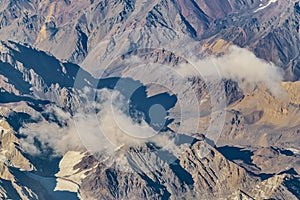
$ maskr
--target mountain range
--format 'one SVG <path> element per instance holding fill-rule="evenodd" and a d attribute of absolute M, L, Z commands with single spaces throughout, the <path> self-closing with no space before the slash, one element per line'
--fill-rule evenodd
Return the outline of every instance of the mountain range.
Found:
<path fill-rule="evenodd" d="M 299 30 L 300 14 L 300 2 L 296 0 L 215 0 L 81 0 L 1 0 L 0 5 L 0 187 L 0 198 L 5 199 L 208 199 L 300 199 L 300 151 L 299 146 L 300 120 L 300 34 Z"/>

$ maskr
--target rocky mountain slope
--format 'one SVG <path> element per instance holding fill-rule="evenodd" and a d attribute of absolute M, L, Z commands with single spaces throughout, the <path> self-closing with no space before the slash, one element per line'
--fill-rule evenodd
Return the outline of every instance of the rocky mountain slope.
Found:
<path fill-rule="evenodd" d="M 217 0 L 207 1 L 199 0 L 193 1 L 102 1 L 98 0 L 92 1 L 20 1 L 2 0 L 1 5 L 0 16 L 0 31 L 2 40 L 11 40 L 29 44 L 42 50 L 49 52 L 61 60 L 66 60 L 80 64 L 91 72 L 97 75 L 97 66 L 106 65 L 110 59 L 115 59 L 125 53 L 137 49 L 162 47 L 174 49 L 168 44 L 183 34 L 200 41 L 204 48 L 204 52 L 217 52 L 228 43 L 249 48 L 259 57 L 277 64 L 286 71 L 285 79 L 290 80 L 297 80 L 299 76 L 298 52 L 299 40 L 299 2 L 292 0 L 285 1 L 233 0 L 222 1 Z"/>
<path fill-rule="evenodd" d="M 95 87 L 95 79 L 86 72 L 81 87 L 73 87 L 75 77 L 71 75 L 80 69 L 76 64 L 62 63 L 54 57 L 38 50 L 12 42 L 2 42 L 1 65 L 1 72 L 3 84 L 1 94 L 1 124 L 2 134 L 1 138 L 2 166 L 1 175 L 2 197 L 16 199 L 59 199 L 63 198 L 74 199 L 152 199 L 200 198 L 231 199 L 241 198 L 243 199 L 276 198 L 280 196 L 285 199 L 297 199 L 299 195 L 298 187 L 299 183 L 299 155 L 297 151 L 299 141 L 295 140 L 297 132 L 298 122 L 289 119 L 298 119 L 298 82 L 287 82 L 281 84 L 288 93 L 285 99 L 273 97 L 264 87 L 255 89 L 248 94 L 244 91 L 242 95 L 235 95 L 227 109 L 228 129 L 225 127 L 217 148 L 209 146 L 202 135 L 185 133 L 192 138 L 186 139 L 181 139 L 177 146 L 183 151 L 179 154 L 168 150 L 156 151 L 161 148 L 149 142 L 140 146 L 124 146 L 105 158 L 105 154 L 95 157 L 85 150 L 74 149 L 57 155 L 46 149 L 43 154 L 36 156 L 27 153 L 22 145 L 22 128 L 28 124 L 38 124 L 42 122 L 60 124 L 65 122 L 55 120 L 60 118 L 57 112 L 46 109 L 50 106 L 56 105 L 71 113 L 75 113 L 82 103 L 79 92 L 84 86 Z M 202 94 L 198 97 L 203 100 L 207 95 L 204 83 L 190 79 L 195 88 L 202 89 Z M 277 128 L 269 128 L 268 135 L 252 131 L 271 124 Z M 47 70 L 53 70 L 59 72 L 54 76 L 48 77 Z M 202 158 L 201 153 L 206 143 L 208 153 Z M 245 144 L 238 138 L 250 137 Z M 222 146 L 226 145 L 243 145 L 239 148 Z M 209 119 L 205 114 L 200 121 L 204 122 Z M 29 62 L 25 57 L 33 57 L 38 58 Z M 39 60 L 47 61 L 47 65 L 40 64 Z M 285 130 L 284 136 L 276 136 Z M 247 103 L 251 101 L 260 103 Z"/>
<path fill-rule="evenodd" d="M 299 21 L 300 11 L 299 2 L 295 0 L 280 1 L 272 0 L 176 0 L 126 1 L 87 0 L 79 1 L 1 0 L 0 6 L 0 198 L 6 199 L 216 199 L 300 199 L 300 154 L 298 134 L 300 129 L 299 64 Z M 153 130 L 159 132 L 152 138 L 140 141 L 135 139 L 153 134 Z M 217 66 L 218 76 L 208 69 Z M 190 66 L 197 68 L 196 72 L 188 70 Z M 103 135 L 98 129 L 99 123 L 103 129 Z M 249 50 L 239 49 L 232 44 Z M 201 112 L 195 114 L 198 108 Z"/>

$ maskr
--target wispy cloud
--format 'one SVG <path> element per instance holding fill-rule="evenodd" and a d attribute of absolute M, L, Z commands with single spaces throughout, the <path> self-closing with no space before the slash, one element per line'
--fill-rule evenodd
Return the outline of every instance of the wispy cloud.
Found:
<path fill-rule="evenodd" d="M 43 121 L 36 124 L 27 124 L 22 128 L 20 129 L 20 133 L 26 136 L 25 138 L 21 139 L 21 146 L 26 153 L 39 154 L 49 147 L 52 148 L 57 155 L 62 155 L 68 151 L 73 150 L 87 150 L 93 153 L 99 153 L 112 154 L 119 148 L 123 146 L 134 146 L 143 144 L 149 141 L 154 142 L 161 146 L 165 146 L 168 142 L 168 136 L 161 134 L 159 135 L 144 121 L 137 123 L 129 116 L 124 111 L 126 104 L 125 100 L 121 94 L 117 91 L 103 89 L 97 92 L 102 98 L 99 103 L 90 102 L 101 111 L 97 112 L 89 110 L 85 112 L 79 112 L 72 116 L 70 114 L 55 106 L 49 108 L 45 111 L 52 114 L 56 121 L 53 120 Z M 35 140 L 39 141 L 41 145 L 38 148 L 35 144 Z M 89 108 L 91 105 L 87 105 Z"/>
<path fill-rule="evenodd" d="M 27 137 L 21 139 L 21 145 L 24 150 L 29 153 L 36 154 L 40 153 L 44 148 L 51 147 L 57 155 L 61 155 L 70 150 L 83 150 L 87 149 L 93 153 L 101 152 L 111 154 L 117 149 L 122 146 L 131 146 L 140 145 L 149 141 L 157 143 L 160 146 L 165 146 L 172 143 L 167 133 L 163 134 L 158 134 L 144 121 L 137 123 L 126 113 L 127 100 L 117 91 L 103 89 L 97 92 L 99 102 L 92 102 L 84 106 L 82 110 L 72 116 L 70 114 L 55 106 L 49 108 L 44 112 L 49 113 L 56 120 L 45 120 L 35 124 L 26 124 L 19 132 Z M 212 56 L 201 60 L 193 59 L 189 59 L 193 65 L 187 64 L 182 64 L 178 67 L 174 69 L 184 77 L 201 75 L 204 77 L 218 77 L 236 80 L 240 83 L 263 84 L 274 94 L 279 94 L 281 90 L 280 82 L 282 78 L 281 70 L 274 65 L 257 58 L 254 54 L 247 50 L 232 46 L 226 54 L 220 57 Z M 91 90 L 85 89 L 82 95 L 90 96 Z M 40 148 L 36 147 L 35 140 L 38 140 L 41 144 Z M 84 109 L 85 107 L 94 109 Z"/>
<path fill-rule="evenodd" d="M 253 53 L 246 49 L 237 47 L 235 46 L 231 46 L 228 51 L 222 56 L 211 56 L 201 60 L 195 59 L 191 59 L 189 64 L 183 64 L 178 68 L 178 72 L 185 76 L 192 76 L 199 75 L 203 76 L 207 78 L 216 76 L 220 76 L 222 78 L 231 79 L 239 82 L 241 87 L 244 83 L 257 84 L 261 84 L 268 88 L 274 95 L 276 95 L 282 92 L 281 88 L 280 83 L 283 79 L 282 70 L 278 67 L 271 63 L 268 63 L 265 61 L 256 57 Z"/>

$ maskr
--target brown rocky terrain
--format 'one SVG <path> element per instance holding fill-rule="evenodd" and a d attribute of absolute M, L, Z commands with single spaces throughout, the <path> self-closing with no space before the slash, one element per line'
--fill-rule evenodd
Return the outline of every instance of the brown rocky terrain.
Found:
<path fill-rule="evenodd" d="M 278 1 L 274 0 L 152 0 L 148 1 L 66 0 L 1 0 L 0 5 L 0 199 L 7 199 L 199 199 L 300 199 L 300 160 L 299 137 L 300 129 L 299 34 L 300 6 L 297 0 Z M 139 115 L 150 118 L 141 105 L 166 104 L 169 120 L 161 133 L 169 137 L 176 135 L 172 148 L 166 150 L 157 142 L 130 143 L 114 135 L 114 124 L 110 120 L 104 126 L 111 129 L 115 140 L 123 140 L 112 152 L 102 137 L 97 145 L 99 152 L 92 152 L 85 143 L 73 145 L 73 137 L 81 136 L 78 130 L 84 129 L 83 136 L 88 137 L 95 129 L 89 115 L 93 111 L 103 117 L 108 106 L 102 102 L 107 98 L 101 91 L 111 90 L 120 92 L 136 85 L 140 87 L 135 96 L 128 98 L 132 105 L 141 108 L 140 112 L 126 113 L 139 122 Z M 197 66 L 198 62 L 193 62 L 195 57 L 205 60 L 201 64 L 208 68 L 212 66 L 208 62 L 204 62 L 207 57 L 221 64 L 219 82 L 209 81 L 194 74 L 177 80 L 170 71 L 182 70 L 182 66 L 190 64 Z M 232 45 L 236 45 L 253 53 L 262 60 L 242 60 L 244 54 L 238 48 L 238 67 L 224 75 L 222 69 L 236 63 L 217 60 L 230 53 Z M 181 99 L 188 102 L 185 112 L 193 112 L 198 106 L 202 113 L 196 118 L 197 130 L 188 131 L 192 122 L 180 133 Z M 216 114 L 224 117 L 224 124 L 220 121 L 221 130 L 220 137 L 215 140 L 212 135 L 205 135 L 212 120 L 219 120 L 212 117 Z M 247 68 L 237 68 L 244 62 L 250 62 L 246 66 L 255 70 L 254 76 L 234 77 Z M 130 70 L 135 60 L 146 64 L 142 72 Z M 152 68 L 148 69 L 149 65 L 159 67 L 168 66 L 169 71 L 156 71 Z M 95 106 L 94 110 L 84 110 L 89 104 L 90 96 Z M 224 87 L 224 94 L 213 101 L 215 95 Z M 84 120 L 83 127 L 73 127 L 74 122 L 81 126 L 80 116 Z M 278 74 L 268 69 L 279 66 Z M 188 93 L 189 87 L 195 92 L 195 98 Z M 89 95 L 95 90 L 99 92 L 100 96 Z M 225 101 L 224 107 L 213 105 Z M 251 80 L 257 76 L 262 78 L 257 82 Z M 125 121 L 127 127 L 131 127 L 132 121 Z M 130 131 L 140 130 L 137 126 Z M 281 74 L 279 79 L 272 77 Z M 216 90 L 210 92 L 210 86 Z M 172 98 L 177 95 L 176 101 Z"/>
<path fill-rule="evenodd" d="M 290 80 L 298 79 L 299 71 L 298 61 L 299 31 L 299 2 L 294 0 L 282 1 L 275 1 L 270 4 L 266 1 L 234 0 L 218 1 L 220 0 L 205 1 L 201 0 L 191 1 L 150 1 L 146 2 L 140 1 L 133 2 L 129 1 L 81 1 L 17 1 L 3 0 L 1 4 L 0 17 L 1 15 L 0 26 L 1 40 L 11 40 L 29 44 L 42 50 L 49 52 L 59 59 L 79 63 L 90 71 L 96 73 L 89 64 L 97 65 L 106 64 L 107 55 L 100 49 L 105 49 L 110 52 L 109 48 L 115 49 L 114 53 L 108 58 L 119 57 L 121 52 L 127 52 L 139 48 L 147 48 L 164 46 L 175 37 L 182 33 L 201 41 L 204 47 L 209 46 L 209 51 L 218 52 L 220 47 L 229 43 L 249 48 L 259 57 L 277 64 L 286 71 L 285 79 Z M 109 42 L 112 37 L 117 41 L 125 44 L 121 46 Z M 158 44 L 164 39 L 165 44 Z M 123 38 L 120 42 L 117 38 Z"/>

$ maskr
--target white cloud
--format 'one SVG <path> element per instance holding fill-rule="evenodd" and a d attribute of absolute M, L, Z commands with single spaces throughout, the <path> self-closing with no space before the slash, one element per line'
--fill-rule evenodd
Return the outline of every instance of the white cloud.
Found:
<path fill-rule="evenodd" d="M 29 153 L 36 154 L 40 153 L 39 149 L 34 146 L 34 137 L 41 142 L 42 148 L 49 147 L 53 148 L 56 154 L 60 155 L 70 150 L 85 150 L 86 148 L 93 153 L 100 153 L 113 154 L 120 146 L 135 146 L 150 141 L 164 147 L 170 145 L 169 149 L 174 149 L 174 145 L 168 133 L 158 134 L 144 121 L 140 124 L 135 123 L 125 112 L 127 103 L 119 92 L 105 89 L 97 91 L 98 102 L 91 102 L 91 104 L 86 104 L 82 110 L 73 116 L 59 108 L 54 106 L 47 109 L 46 112 L 52 113 L 62 126 L 60 126 L 56 123 L 45 120 L 36 124 L 27 124 L 19 131 L 28 137 L 21 139 L 21 147 Z M 257 58 L 250 51 L 233 46 L 229 50 L 226 54 L 220 57 L 211 56 L 205 59 L 192 61 L 193 66 L 183 64 L 176 69 L 177 72 L 185 77 L 198 75 L 200 74 L 205 77 L 218 77 L 232 79 L 241 83 L 262 84 L 269 88 L 272 93 L 277 94 L 281 91 L 279 82 L 282 81 L 281 71 L 274 65 Z M 86 89 L 82 96 L 90 97 L 91 90 Z M 92 108 L 97 108 L 97 114 Z M 182 84 L 174 84 L 177 86 Z M 170 80 L 165 78 L 164 80 Z"/>
<path fill-rule="evenodd" d="M 69 150 L 83 149 L 81 144 L 78 136 L 77 136 L 73 125 L 71 125 L 70 115 L 57 107 L 52 107 L 47 110 L 47 112 L 52 112 L 60 123 L 66 125 L 61 126 L 54 122 L 46 121 L 44 120 L 38 123 L 27 124 L 22 128 L 20 129 L 20 133 L 27 137 L 20 139 L 21 148 L 28 153 L 34 154 L 38 154 L 42 151 L 47 147 L 52 148 L 57 155 L 63 154 Z M 41 149 L 35 146 L 35 138 L 41 143 Z"/>
<path fill-rule="evenodd" d="M 184 76 L 190 76 L 199 75 L 203 76 L 207 78 L 219 76 L 223 78 L 231 79 L 239 82 L 241 86 L 245 83 L 256 84 L 262 84 L 266 87 L 275 95 L 277 95 L 282 92 L 280 85 L 280 83 L 283 79 L 282 74 L 282 70 L 278 67 L 273 64 L 258 58 L 251 52 L 246 49 L 237 47 L 235 46 L 231 46 L 228 51 L 222 56 L 212 56 L 201 60 L 193 59 L 190 60 L 193 66 L 189 64 L 183 64 L 178 68 L 178 72 Z"/>
<path fill-rule="evenodd" d="M 131 118 L 124 113 L 124 108 L 126 107 L 126 103 L 120 92 L 103 89 L 97 94 L 102 97 L 100 105 L 99 103 L 92 102 L 93 105 L 101 110 L 97 113 L 90 111 L 90 105 L 86 105 L 89 109 L 85 112 L 76 113 L 74 117 L 57 107 L 53 106 L 47 109 L 46 113 L 52 113 L 55 117 L 64 126 L 60 126 L 55 122 L 43 121 L 36 124 L 26 124 L 25 127 L 20 129 L 20 133 L 26 135 L 27 137 L 21 140 L 21 146 L 26 153 L 37 154 L 42 153 L 34 144 L 34 140 L 37 139 L 41 144 L 41 148 L 51 147 L 57 155 L 62 155 L 68 151 L 73 150 L 88 150 L 92 153 L 102 153 L 112 155 L 119 147 L 126 146 L 134 146 L 143 144 L 149 141 L 154 142 L 161 146 L 167 145 L 170 141 L 166 135 L 161 134 L 159 135 L 144 121 L 140 124 L 135 123 Z"/>

